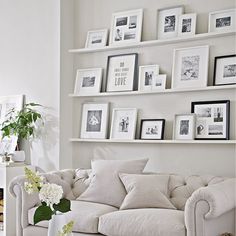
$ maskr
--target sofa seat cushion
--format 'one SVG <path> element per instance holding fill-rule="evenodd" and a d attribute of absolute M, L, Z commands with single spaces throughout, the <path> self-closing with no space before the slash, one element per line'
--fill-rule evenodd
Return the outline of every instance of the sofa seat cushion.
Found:
<path fill-rule="evenodd" d="M 71 201 L 71 211 L 65 214 L 66 219 L 67 218 L 68 222 L 71 220 L 75 221 L 73 229 L 74 232 L 89 233 L 98 233 L 98 224 L 99 218 L 101 215 L 116 211 L 118 210 L 117 208 L 110 206 L 96 203 L 81 201 Z M 33 218 L 36 207 L 31 209 L 30 209 L 28 213 L 29 224 L 33 226 Z M 37 226 L 46 227 L 48 227 L 48 221 L 42 221 L 37 224 Z"/>
<path fill-rule="evenodd" d="M 98 229 L 99 233 L 106 235 L 113 236 L 186 236 L 186 231 L 184 223 L 184 211 L 165 209 L 158 209 L 150 208 L 148 209 L 137 209 L 117 211 L 103 215 L 99 218 L 99 225 Z"/>

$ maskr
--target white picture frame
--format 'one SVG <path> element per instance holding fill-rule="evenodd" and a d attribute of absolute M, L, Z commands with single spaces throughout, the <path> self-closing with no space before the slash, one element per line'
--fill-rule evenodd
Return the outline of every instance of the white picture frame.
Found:
<path fill-rule="evenodd" d="M 164 39 L 177 37 L 178 33 L 179 16 L 183 14 L 184 12 L 184 7 L 182 6 L 176 6 L 174 7 L 168 8 L 158 9 L 157 14 L 157 39 Z"/>
<path fill-rule="evenodd" d="M 110 36 L 109 45 L 117 45 L 124 44 L 137 43 L 141 41 L 142 29 L 143 13 L 143 9 L 135 9 L 137 10 L 133 10 L 115 13 L 112 14 L 112 21 L 111 25 Z"/>
<path fill-rule="evenodd" d="M 135 108 L 114 108 L 113 110 L 111 127 L 110 138 L 111 139 L 121 139 L 126 140 L 135 139 L 136 129 L 137 118 L 137 114 L 138 110 Z"/>
<path fill-rule="evenodd" d="M 194 114 L 176 114 L 175 117 L 173 127 L 173 139 L 176 140 L 194 140 L 195 138 L 196 117 L 196 115 Z"/>
<path fill-rule="evenodd" d="M 106 88 L 106 92 L 114 92 L 131 91 L 136 90 L 138 85 L 137 71 L 138 59 L 138 54 L 136 53 L 133 53 L 129 54 L 125 54 L 108 56 L 107 69 Z"/>
<path fill-rule="evenodd" d="M 196 25 L 197 15 L 196 13 L 192 13 L 190 14 L 184 14 L 179 16 L 178 34 L 179 37 L 191 36 L 195 35 L 196 31 Z"/>
<path fill-rule="evenodd" d="M 166 85 L 167 75 L 165 74 L 161 74 L 157 75 L 154 79 L 154 81 L 152 85 L 152 91 L 166 90 L 164 89 L 166 89 Z"/>
<path fill-rule="evenodd" d="M 86 42 L 85 44 L 85 48 L 101 48 L 106 46 L 107 45 L 108 33 L 108 29 L 100 29 L 98 30 L 88 31 L 87 34 Z"/>
<path fill-rule="evenodd" d="M 173 60 L 172 77 L 172 89 L 187 88 L 199 88 L 207 86 L 208 72 L 209 54 L 209 45 L 200 46 L 187 48 L 180 48 L 174 50 Z"/>
<path fill-rule="evenodd" d="M 153 86 L 153 84 L 157 76 L 158 74 L 159 76 L 159 65 L 144 65 L 139 67 L 139 91 L 151 91 Z"/>
<path fill-rule="evenodd" d="M 214 32 L 231 31 L 235 31 L 236 29 L 236 8 L 232 9 L 230 9 L 217 11 L 211 12 L 209 14 L 209 19 L 208 32 Z"/>
<path fill-rule="evenodd" d="M 109 103 L 84 103 L 83 106 L 81 119 L 81 123 L 80 138 L 85 139 L 106 139 L 107 137 L 108 120 L 109 114 Z"/>
<path fill-rule="evenodd" d="M 77 70 L 75 83 L 74 92 L 75 95 L 85 95 L 98 94 L 101 90 L 102 79 L 103 69 L 101 68 L 91 68 L 87 69 L 79 69 Z"/>

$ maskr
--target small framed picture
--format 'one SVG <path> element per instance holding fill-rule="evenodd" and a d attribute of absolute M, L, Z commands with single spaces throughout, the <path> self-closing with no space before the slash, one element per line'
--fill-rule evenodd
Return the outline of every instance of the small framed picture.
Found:
<path fill-rule="evenodd" d="M 111 130 L 110 139 L 135 139 L 136 126 L 137 118 L 137 109 L 135 108 L 114 108 L 113 111 L 112 119 Z"/>
<path fill-rule="evenodd" d="M 153 140 L 161 140 L 165 137 L 164 136 L 165 120 L 163 119 L 145 119 L 141 120 L 141 126 L 140 135 L 140 139 Z"/>
<path fill-rule="evenodd" d="M 174 52 L 173 62 L 172 77 L 172 88 L 180 88 L 207 87 L 208 70 L 209 52 L 209 47 L 208 45 L 202 46 L 187 48 L 175 49 Z"/>
<path fill-rule="evenodd" d="M 195 129 L 196 115 L 194 114 L 176 114 L 175 117 L 173 128 L 173 139 L 193 140 L 194 140 L 195 136 Z"/>
<path fill-rule="evenodd" d="M 230 55 L 215 57 L 214 72 L 213 86 L 214 85 L 229 85 L 236 84 L 236 54 L 232 55 Z"/>
<path fill-rule="evenodd" d="M 100 30 L 88 31 L 87 36 L 85 47 L 86 48 L 98 48 L 105 47 L 107 43 L 108 33 L 108 29 L 102 29 Z"/>
<path fill-rule="evenodd" d="M 159 65 L 146 65 L 144 66 L 140 66 L 139 69 L 139 90 L 142 91 L 152 90 L 153 85 L 156 79 L 157 75 L 159 75 Z"/>
<path fill-rule="evenodd" d="M 101 89 L 102 77 L 102 73 L 103 69 L 101 68 L 91 68 L 89 69 L 79 69 L 77 70 L 76 79 L 75 83 L 74 94 L 80 95 L 84 95 L 95 94 L 99 93 Z"/>
<path fill-rule="evenodd" d="M 143 13 L 143 9 L 139 9 L 135 10 L 128 11 L 116 13 L 115 12 L 112 16 L 112 20 L 110 38 L 110 45 L 116 45 L 130 43 L 134 43 L 139 42 L 141 41 L 142 27 Z"/>
<path fill-rule="evenodd" d="M 179 18 L 178 35 L 179 36 L 181 37 L 186 36 L 195 35 L 196 29 L 196 20 L 197 16 L 196 13 L 191 13 L 193 14 L 188 14 L 180 15 Z"/>
<path fill-rule="evenodd" d="M 106 90 L 107 92 L 111 92 L 130 91 L 137 90 L 138 84 L 137 71 L 138 59 L 138 55 L 137 53 L 133 53 L 131 54 L 113 55 L 108 57 L 107 70 L 107 77 L 106 84 L 107 82 Z"/>
<path fill-rule="evenodd" d="M 183 14 L 184 10 L 184 7 L 182 6 L 178 6 L 174 7 L 161 9 L 158 10 L 157 17 L 158 26 L 157 31 L 157 38 L 159 39 L 163 39 L 177 37 L 178 33 L 179 16 Z"/>
<path fill-rule="evenodd" d="M 225 10 L 217 11 L 209 13 L 209 22 L 208 31 L 211 32 L 231 31 L 235 30 L 236 24 L 236 9 L 229 9 Z"/>
<path fill-rule="evenodd" d="M 166 83 L 167 75 L 165 74 L 161 74 L 157 75 L 154 79 L 154 81 L 152 85 L 152 90 L 165 90 L 166 88 Z"/>
<path fill-rule="evenodd" d="M 108 118 L 109 110 L 109 104 L 107 103 L 96 104 L 94 103 L 85 103 L 87 104 L 83 104 L 82 115 L 81 128 L 81 132 L 80 137 L 86 139 L 86 138 L 93 139 L 106 139 L 107 137 Z"/>
<path fill-rule="evenodd" d="M 230 101 L 228 100 L 221 100 L 219 101 L 208 101 L 192 102 L 191 112 L 196 114 L 196 131 L 195 129 L 196 135 L 196 139 L 209 139 L 228 140 L 229 138 L 230 113 Z"/>

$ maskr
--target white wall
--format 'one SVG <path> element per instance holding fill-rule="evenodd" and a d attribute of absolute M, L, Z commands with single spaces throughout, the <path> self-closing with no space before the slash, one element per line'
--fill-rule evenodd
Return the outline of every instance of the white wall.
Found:
<path fill-rule="evenodd" d="M 89 167 L 91 158 L 135 158 L 148 157 L 150 160 L 146 170 L 166 172 L 175 172 L 185 174 L 210 174 L 230 176 L 235 176 L 235 145 L 172 145 L 174 144 L 155 145 L 119 144 L 73 143 L 73 159 L 74 167 Z M 144 8 L 143 40 L 150 40 L 155 39 L 156 33 L 156 10 L 160 8 L 184 4 L 186 13 L 195 12 L 198 14 L 197 26 L 197 33 L 207 32 L 208 22 L 208 12 L 235 7 L 235 0 L 229 0 L 225 1 L 219 0 L 201 0 L 197 1 L 193 0 L 162 0 L 158 1 L 154 0 L 121 0 L 117 1 L 113 0 L 75 0 L 75 48 L 84 47 L 86 36 L 88 30 L 103 28 L 110 28 L 111 14 L 115 12 L 132 9 Z M 223 90 L 221 91 L 197 92 L 185 93 L 121 97 L 123 96 L 94 99 L 75 99 L 73 107 L 73 137 L 79 137 L 81 109 L 81 103 L 89 101 L 107 101 L 111 102 L 111 108 L 116 107 L 135 107 L 139 109 L 139 120 L 142 118 L 165 118 L 167 122 L 166 127 L 165 138 L 171 138 L 172 134 L 173 119 L 175 114 L 190 112 L 191 102 L 202 100 L 212 100 L 231 99 L 231 139 L 235 139 L 235 90 Z M 166 46 L 156 46 L 144 48 L 106 52 L 90 54 L 83 54 L 75 55 L 74 68 L 74 75 L 71 79 L 74 83 L 75 77 L 75 70 L 79 68 L 98 67 L 106 68 L 107 55 L 135 52 L 139 53 L 139 65 L 156 63 L 160 65 L 161 73 L 168 73 L 168 85 L 170 85 L 173 50 L 175 48 L 188 47 L 199 45 L 210 45 L 209 85 L 212 85 L 213 71 L 213 60 L 216 55 L 225 55 L 235 53 L 234 43 L 236 39 L 232 36 L 222 38 L 217 38 L 192 42 L 173 44 Z M 73 91 L 73 85 L 70 90 Z"/>
<path fill-rule="evenodd" d="M 29 162 L 31 153 L 32 164 L 37 165 L 46 170 L 55 169 L 59 167 L 59 110 L 60 60 L 60 1 L 56 0 L 1 0 L 0 3 L 0 90 L 0 96 L 5 95 L 22 94 L 26 95 L 26 102 L 30 101 L 39 103 L 46 106 L 45 112 L 46 118 L 44 134 L 42 139 L 33 145 L 32 152 L 27 152 L 27 158 Z M 26 145 L 26 149 L 30 148 Z"/>

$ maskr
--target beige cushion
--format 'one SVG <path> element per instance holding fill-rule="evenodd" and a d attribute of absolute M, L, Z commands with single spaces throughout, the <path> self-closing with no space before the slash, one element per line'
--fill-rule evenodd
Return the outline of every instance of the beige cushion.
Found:
<path fill-rule="evenodd" d="M 184 223 L 184 213 L 183 211 L 164 209 L 143 209 L 129 210 L 119 211 L 111 213 L 104 215 L 99 218 L 99 224 L 98 231 L 102 234 L 112 236 L 184 236 L 186 235 Z"/>
<path fill-rule="evenodd" d="M 121 207 L 120 206 L 126 195 L 125 189 L 119 178 L 118 173 L 128 173 L 141 174 L 147 163 L 147 159 L 143 159 L 141 160 L 102 160 L 92 161 L 92 171 L 93 177 L 91 183 L 88 188 L 78 199 L 81 200 L 101 203 L 117 207 Z"/>
<path fill-rule="evenodd" d="M 98 233 L 98 221 L 100 216 L 107 213 L 113 212 L 118 210 L 117 208 L 110 206 L 101 204 L 82 201 L 71 201 L 71 207 L 72 211 L 65 214 L 65 217 L 67 217 L 68 221 L 73 220 L 75 223 L 73 229 L 73 231 L 77 232 L 88 233 Z M 36 208 L 33 208 L 28 211 L 29 224 L 33 225 L 33 218 Z M 37 226 L 48 227 L 48 221 L 42 221 L 37 224 Z"/>
<path fill-rule="evenodd" d="M 119 176 L 125 187 L 127 194 L 120 208 L 122 210 L 127 209 L 150 208 L 163 208 L 176 209 L 169 200 L 167 196 L 168 192 L 168 188 L 169 176 L 167 175 L 147 175 L 125 174 L 121 173 Z"/>

